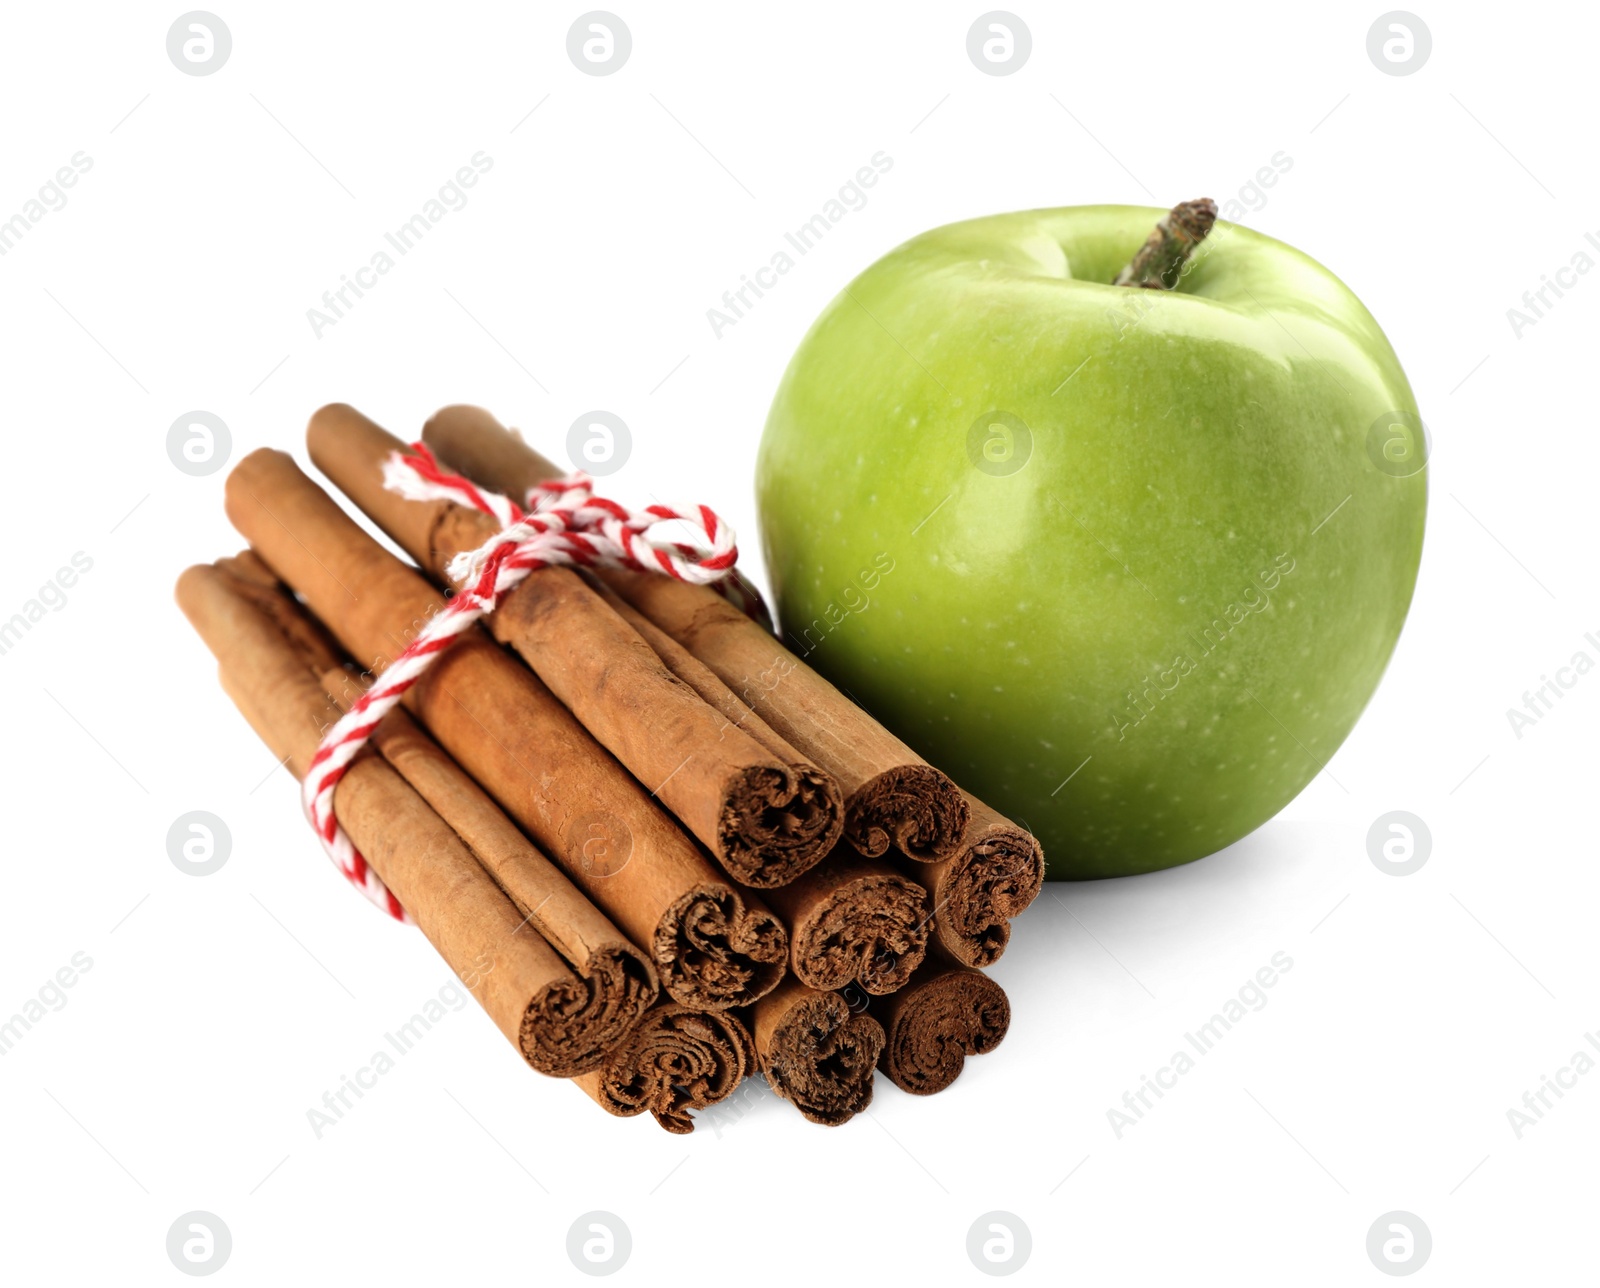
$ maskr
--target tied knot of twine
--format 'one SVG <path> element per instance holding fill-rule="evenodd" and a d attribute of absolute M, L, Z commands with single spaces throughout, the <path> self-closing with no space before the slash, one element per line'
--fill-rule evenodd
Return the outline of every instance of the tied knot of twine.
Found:
<path fill-rule="evenodd" d="M 339 825 L 333 811 L 334 789 L 381 720 L 422 676 L 434 659 L 537 569 L 554 566 L 633 569 L 715 588 L 753 617 L 765 614 L 758 594 L 734 572 L 738 552 L 733 529 L 706 505 L 683 509 L 657 504 L 635 511 L 594 493 L 594 481 L 582 472 L 536 484 L 524 502 L 479 487 L 464 477 L 444 470 L 428 447 L 418 442 L 407 453 L 393 452 L 382 467 L 385 488 L 411 501 L 449 501 L 491 516 L 501 529 L 478 549 L 456 555 L 446 570 L 459 589 L 323 737 L 302 784 L 302 799 L 311 822 L 334 865 L 368 898 L 398 920 L 411 920 Z M 704 536 L 705 546 L 653 536 L 651 530 L 665 523 L 687 523 Z"/>

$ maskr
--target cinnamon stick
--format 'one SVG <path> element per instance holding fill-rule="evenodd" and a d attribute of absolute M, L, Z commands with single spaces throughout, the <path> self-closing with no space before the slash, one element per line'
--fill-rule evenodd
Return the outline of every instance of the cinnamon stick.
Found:
<path fill-rule="evenodd" d="M 275 573 L 248 547 L 234 555 L 220 558 L 213 565 L 228 578 L 228 589 L 245 599 L 274 625 L 309 669 L 319 674 L 341 665 L 344 656 L 337 642 L 322 624 L 293 599 Z"/>
<path fill-rule="evenodd" d="M 797 750 L 787 743 L 751 708 L 747 705 L 707 666 L 619 596 L 592 571 L 585 570 L 582 575 L 593 590 L 649 644 L 670 671 L 696 691 L 705 702 L 721 714 L 727 727 L 741 730 L 796 768 L 810 765 Z M 840 835 L 842 837 L 842 801 Z"/>
<path fill-rule="evenodd" d="M 522 914 L 524 921 L 571 964 L 583 988 L 550 998 L 550 1009 L 592 1016 L 589 1023 L 607 1033 L 609 1047 L 643 1014 L 657 994 L 657 976 L 646 958 L 516 827 L 477 784 L 399 707 L 384 716 L 370 742 L 467 845 Z M 344 711 L 360 695 L 361 687 L 352 673 L 340 667 L 322 675 L 323 688 Z"/>
<path fill-rule="evenodd" d="M 956 852 L 968 820 L 968 807 L 957 786 L 781 645 L 769 632 L 708 588 L 624 570 L 601 574 L 609 586 L 702 661 L 789 743 L 836 778 L 845 796 L 845 838 L 865 856 L 880 857 L 892 845 L 918 861 L 933 861 Z M 483 486 L 521 498 L 534 483 L 562 473 L 480 408 L 455 404 L 436 413 L 425 426 L 423 439 L 442 459 Z"/>
<path fill-rule="evenodd" d="M 474 628 L 445 650 L 407 695 L 406 705 L 438 741 L 651 961 L 668 995 L 684 1004 L 712 1010 L 748 1004 L 777 985 L 787 958 L 787 934 L 770 912 L 727 882 L 624 769 L 580 726 L 537 677 Z M 419 574 L 391 555 L 359 527 L 283 453 L 262 449 L 243 459 L 230 475 L 225 492 L 228 514 L 270 568 L 303 596 L 310 608 L 358 661 L 380 673 L 440 606 L 440 597 Z"/>
<path fill-rule="evenodd" d="M 1038 841 L 1030 833 L 965 792 L 972 818 L 957 854 L 930 864 L 902 864 L 902 872 L 926 884 L 933 898 L 933 933 L 940 945 L 962 965 L 988 967 L 1002 955 L 1010 938 L 1010 922 L 1040 894 L 1044 877 L 1044 857 Z"/>
<path fill-rule="evenodd" d="M 517 651 L 574 716 L 649 788 L 740 882 L 757 887 L 782 886 L 816 864 L 835 845 L 843 829 L 843 801 L 833 778 L 795 755 L 786 761 L 723 716 L 673 673 L 653 649 L 576 572 L 549 567 L 531 574 L 486 621 L 491 634 Z M 448 585 L 447 566 L 457 554 L 477 550 L 500 531 L 490 516 L 446 501 L 410 501 L 384 488 L 382 468 L 389 455 L 407 446 L 351 407 L 334 403 L 312 415 L 306 437 L 313 461 L 362 510 L 419 563 L 437 584 Z"/>
<path fill-rule="evenodd" d="M 525 917 L 483 869 L 467 845 L 392 768 L 376 755 L 363 755 L 351 764 L 334 794 L 334 813 L 358 849 L 503 1033 L 537 1071 L 566 1078 L 596 1067 L 653 1000 L 656 988 L 647 968 L 620 979 L 579 976 L 539 933 L 521 932 Z M 292 616 L 279 604 L 265 612 L 253 561 L 239 559 L 230 569 L 201 565 L 185 571 L 177 585 L 178 603 L 218 660 L 226 689 L 275 754 L 283 756 L 298 778 L 305 773 L 329 716 L 329 704 L 308 662 L 326 661 L 326 644 L 312 631 L 286 636 L 278 624 Z"/>
<path fill-rule="evenodd" d="M 661 1003 L 652 1008 L 597 1069 L 574 1080 L 609 1113 L 626 1117 L 649 1111 L 661 1127 L 677 1135 L 693 1132 L 690 1110 L 703 1109 L 726 1098 L 755 1067 L 755 1054 L 751 1036 L 739 1019 L 730 1012 L 702 1012 L 674 1003 Z"/>
<path fill-rule="evenodd" d="M 774 1092 L 794 1104 L 808 1120 L 826 1125 L 841 1125 L 870 1104 L 873 1091 L 873 1074 L 884 1047 L 885 1033 L 878 1021 L 864 1012 L 854 1012 L 839 993 L 815 990 L 790 977 L 754 1007 L 752 1028 L 758 1060 Z"/>
<path fill-rule="evenodd" d="M 869 859 L 842 845 L 824 864 L 783 889 L 769 892 L 769 901 L 789 928 L 791 969 L 798 979 L 815 990 L 836 990 L 854 983 L 870 994 L 890 994 L 903 986 L 924 959 L 932 917 L 929 892 L 923 885 L 880 860 Z"/>
<path fill-rule="evenodd" d="M 903 990 L 872 1003 L 871 1010 L 885 1028 L 886 1040 L 879 1066 L 899 1088 L 916 1095 L 930 1095 L 946 1089 L 960 1075 L 967 1056 L 983 1054 L 994 1049 L 1006 1035 L 1010 1020 L 1010 1003 L 1002 988 L 983 972 L 956 964 L 935 950 Z"/>

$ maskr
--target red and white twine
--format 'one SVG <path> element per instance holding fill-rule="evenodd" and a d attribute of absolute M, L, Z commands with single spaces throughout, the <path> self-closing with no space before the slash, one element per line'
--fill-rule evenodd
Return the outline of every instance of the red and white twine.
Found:
<path fill-rule="evenodd" d="M 646 571 L 716 588 L 753 616 L 765 612 L 757 593 L 733 571 L 737 556 L 734 531 L 705 505 L 684 510 L 657 504 L 635 512 L 594 493 L 592 479 L 581 473 L 543 482 L 530 490 L 525 506 L 444 470 L 425 444 L 415 443 L 408 454 L 392 453 L 384 467 L 385 488 L 410 500 L 454 502 L 492 516 L 503 530 L 477 550 L 456 555 L 446 570 L 460 588 L 323 738 L 302 784 L 302 798 L 309 817 L 330 858 L 350 882 L 397 920 L 409 921 L 407 914 L 338 824 L 333 807 L 334 790 L 379 723 L 445 649 L 497 605 L 534 570 L 550 566 L 609 567 Z M 686 520 L 704 534 L 708 548 L 649 537 L 655 525 Z"/>

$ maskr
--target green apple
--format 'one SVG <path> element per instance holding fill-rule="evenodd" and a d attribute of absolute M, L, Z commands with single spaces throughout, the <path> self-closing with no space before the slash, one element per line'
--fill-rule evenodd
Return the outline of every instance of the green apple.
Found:
<path fill-rule="evenodd" d="M 1297 250 L 1246 228 L 1219 222 L 1168 290 L 1112 285 L 1164 211 L 1099 205 L 1001 215 L 941 227 L 900 246 L 859 275 L 813 324 L 775 395 L 759 456 L 758 491 L 765 550 L 783 628 L 796 650 L 963 786 L 1040 836 L 1053 878 L 1105 877 L 1155 870 L 1209 855 L 1265 823 L 1323 769 L 1370 699 L 1394 647 L 1412 596 L 1424 532 L 1426 439 L 1403 368 L 1371 314 L 1331 272 Z"/>

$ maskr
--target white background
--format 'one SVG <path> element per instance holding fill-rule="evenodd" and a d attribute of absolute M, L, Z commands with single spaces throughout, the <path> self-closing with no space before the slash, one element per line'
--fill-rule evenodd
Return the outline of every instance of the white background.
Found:
<path fill-rule="evenodd" d="M 1032 1230 L 1032 1282 L 1378 1283 L 1364 1240 L 1380 1213 L 1415 1212 L 1433 1232 L 1427 1281 L 1498 1284 L 1591 1273 L 1598 1069 L 1517 1138 L 1506 1115 L 1597 1031 L 1594 674 L 1519 739 L 1504 714 L 1596 633 L 1593 369 L 1600 275 L 1587 277 L 1518 340 L 1505 313 L 1600 231 L 1591 126 L 1595 16 L 1577 6 L 1427 7 L 1433 55 L 1415 75 L 1382 75 L 1365 51 L 1379 5 L 1020 5 L 1034 52 L 1013 76 L 980 75 L 965 50 L 980 4 L 625 5 L 633 55 L 614 76 L 581 75 L 565 50 L 580 5 L 218 5 L 234 48 L 215 75 L 181 75 L 164 46 L 180 5 L 11 6 L 0 43 L 1 220 L 82 150 L 94 166 L 0 261 L 6 500 L 0 619 L 20 609 L 76 550 L 94 566 L 0 663 L 7 736 L 0 1018 L 17 1009 L 80 950 L 94 966 L 0 1062 L 0 1264 L 11 1283 L 176 1283 L 163 1241 L 180 1213 L 215 1212 L 234 1237 L 218 1282 L 586 1282 L 564 1252 L 567 1227 L 590 1209 L 616 1213 L 634 1241 L 620 1280 L 863 1282 L 890 1273 L 937 1283 L 981 1282 L 964 1249 L 973 1219 L 1002 1209 Z M 449 977 L 425 942 L 371 912 L 331 874 L 300 819 L 295 789 L 216 689 L 210 658 L 170 602 L 179 570 L 238 548 L 221 512 L 223 473 L 189 478 L 166 457 L 168 426 L 194 408 L 226 421 L 235 458 L 264 443 L 300 452 L 305 418 L 323 401 L 348 400 L 402 435 L 447 401 L 481 402 L 555 456 L 579 413 L 608 408 L 631 425 L 636 447 L 613 492 L 714 502 L 746 535 L 746 567 L 760 577 L 750 476 L 768 399 L 805 326 L 848 278 L 905 237 L 953 219 L 1034 206 L 1232 196 L 1279 150 L 1295 162 L 1247 222 L 1322 259 L 1365 300 L 1401 355 L 1434 438 L 1430 524 L 1413 613 L 1380 691 L 1345 748 L 1282 816 L 1223 854 L 1167 874 L 1047 890 L 994 970 L 1015 1005 L 1012 1035 L 940 1097 L 917 1101 L 881 1080 L 871 1113 L 836 1131 L 813 1127 L 764 1092 L 685 1139 L 602 1114 L 576 1090 L 530 1073 L 476 1008 L 453 1014 L 320 1141 L 305 1114 Z M 881 149 L 894 169 L 746 318 L 715 339 L 704 314 Z M 480 149 L 494 167 L 418 248 L 320 339 L 305 314 Z M 1106 1115 L 1278 950 L 1295 964 L 1254 1012 L 1120 1140 Z M 167 860 L 167 827 L 193 808 L 225 819 L 234 851 L 217 875 L 191 878 Z M 1425 819 L 1433 853 L 1419 873 L 1396 879 L 1368 860 L 1367 828 L 1395 808 Z"/>

